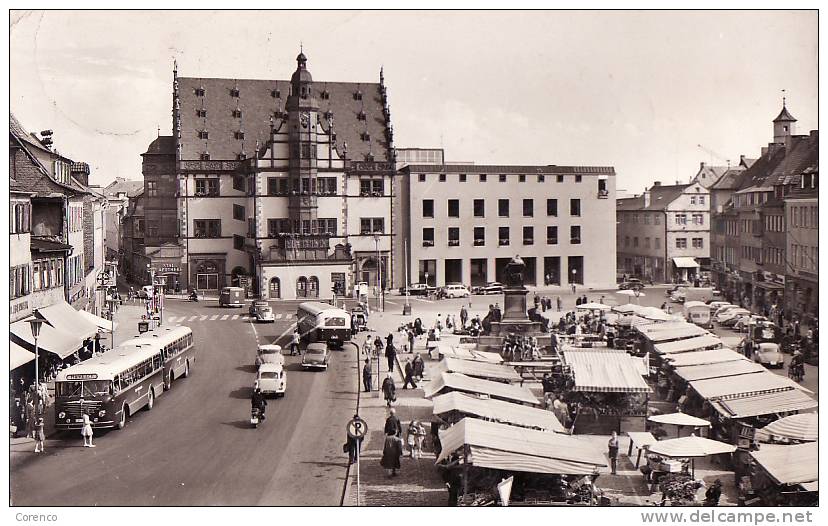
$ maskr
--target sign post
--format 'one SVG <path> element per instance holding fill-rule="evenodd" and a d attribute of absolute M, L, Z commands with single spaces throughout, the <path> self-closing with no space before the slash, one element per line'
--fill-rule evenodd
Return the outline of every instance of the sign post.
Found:
<path fill-rule="evenodd" d="M 349 437 L 354 441 L 356 452 L 356 467 L 357 489 L 356 496 L 358 508 L 360 504 L 360 456 L 361 444 L 367 432 L 368 428 L 367 423 L 356 414 L 353 419 L 348 422 L 346 429 Z"/>

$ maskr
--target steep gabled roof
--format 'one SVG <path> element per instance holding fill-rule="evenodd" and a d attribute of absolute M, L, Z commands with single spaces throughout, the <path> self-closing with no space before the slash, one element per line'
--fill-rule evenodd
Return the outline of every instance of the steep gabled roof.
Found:
<path fill-rule="evenodd" d="M 636 197 L 621 198 L 616 200 L 616 211 L 629 211 L 642 210 L 644 205 L 644 196 L 634 196 Z"/>
<path fill-rule="evenodd" d="M 115 178 L 117 179 L 103 189 L 104 194 L 109 197 L 115 197 L 119 193 L 125 193 L 127 197 L 134 197 L 139 190 L 143 190 L 144 186 L 143 181 L 135 180 L 130 180 L 122 178 Z"/>
<path fill-rule="evenodd" d="M 783 107 L 779 115 L 772 122 L 795 122 L 797 121 L 788 111 L 785 105 L 783 103 Z"/>
<path fill-rule="evenodd" d="M 814 132 L 812 135 L 796 136 L 791 137 L 789 145 L 786 149 L 784 158 L 778 165 L 774 167 L 765 181 L 764 186 L 798 184 L 801 173 L 808 168 L 812 168 L 818 165 L 819 151 L 818 132 Z"/>
<path fill-rule="evenodd" d="M 146 152 L 141 155 L 168 155 L 175 154 L 175 141 L 173 136 L 158 136 L 148 147 Z"/>
<path fill-rule="evenodd" d="M 737 168 L 732 168 L 726 171 L 710 188 L 712 190 L 723 190 L 734 189 L 738 183 L 741 175 L 745 170 L 745 168 L 741 166 Z"/>

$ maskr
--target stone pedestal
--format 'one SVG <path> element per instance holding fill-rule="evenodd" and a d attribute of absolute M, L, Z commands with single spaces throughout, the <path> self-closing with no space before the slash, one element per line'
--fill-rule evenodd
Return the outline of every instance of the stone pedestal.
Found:
<path fill-rule="evenodd" d="M 489 335 L 480 337 L 478 341 L 478 350 L 490 352 L 500 352 L 506 336 L 510 333 L 520 336 L 536 337 L 540 346 L 547 346 L 551 343 L 548 333 L 543 333 L 541 322 L 533 322 L 528 319 L 526 297 L 529 291 L 522 287 L 509 287 L 504 290 L 504 306 L 502 320 L 498 322 L 492 322 Z"/>

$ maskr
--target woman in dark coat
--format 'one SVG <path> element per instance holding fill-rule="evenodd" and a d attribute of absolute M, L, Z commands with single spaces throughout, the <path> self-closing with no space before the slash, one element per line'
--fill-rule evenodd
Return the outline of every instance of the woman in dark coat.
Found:
<path fill-rule="evenodd" d="M 402 446 L 402 440 L 398 437 L 392 434 L 390 434 L 385 436 L 385 440 L 381 462 L 381 466 L 385 469 L 388 476 L 396 476 L 397 472 L 400 468 L 400 459 L 403 453 Z"/>
<path fill-rule="evenodd" d="M 383 392 L 387 405 L 390 407 L 392 402 L 396 401 L 395 390 L 396 392 L 395 384 L 390 372 L 383 381 L 381 388 Z"/>

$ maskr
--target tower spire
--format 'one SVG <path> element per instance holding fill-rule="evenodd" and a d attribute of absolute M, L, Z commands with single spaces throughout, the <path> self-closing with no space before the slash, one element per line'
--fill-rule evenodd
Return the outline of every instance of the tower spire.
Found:
<path fill-rule="evenodd" d="M 783 89 L 780 91 L 782 92 L 782 96 L 783 108 L 787 107 L 786 106 L 786 91 L 787 90 Z"/>

